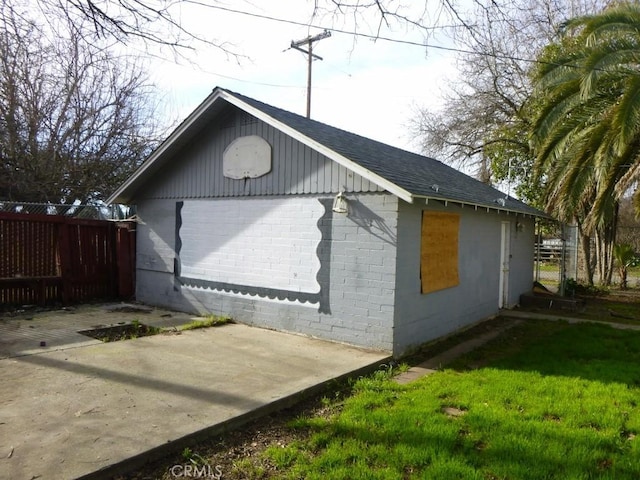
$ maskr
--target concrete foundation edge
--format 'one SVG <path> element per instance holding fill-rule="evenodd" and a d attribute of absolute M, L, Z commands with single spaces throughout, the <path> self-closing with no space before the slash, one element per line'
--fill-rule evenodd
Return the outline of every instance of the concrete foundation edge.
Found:
<path fill-rule="evenodd" d="M 294 406 L 304 400 L 322 392 L 330 382 L 339 382 L 352 378 L 356 378 L 374 372 L 386 363 L 392 361 L 393 357 L 389 357 L 364 366 L 356 370 L 346 373 L 282 398 L 251 411 L 168 442 L 86 475 L 77 478 L 77 480 L 107 480 L 122 475 L 131 473 L 147 464 L 177 453 L 187 447 L 191 447 L 197 443 L 237 429 L 263 417 Z"/>

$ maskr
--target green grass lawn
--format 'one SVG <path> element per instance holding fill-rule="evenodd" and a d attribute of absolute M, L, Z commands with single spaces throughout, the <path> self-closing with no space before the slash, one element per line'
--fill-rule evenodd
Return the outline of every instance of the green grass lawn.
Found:
<path fill-rule="evenodd" d="M 552 272 L 559 273 L 559 264 L 557 263 L 542 263 L 537 267 L 540 271 L 545 272 Z"/>
<path fill-rule="evenodd" d="M 262 460 L 277 472 L 272 478 L 345 479 L 533 479 L 640 479 L 640 332 L 614 330 L 607 326 L 590 324 L 570 325 L 560 322 L 526 322 L 511 329 L 487 346 L 461 358 L 448 368 L 408 385 L 398 385 L 383 372 L 356 381 L 353 394 L 333 406 L 333 414 L 314 418 L 299 418 L 290 427 L 310 432 L 306 439 L 284 447 L 275 445 L 267 449 Z M 266 469 L 243 463 L 246 478 L 261 478 Z"/>

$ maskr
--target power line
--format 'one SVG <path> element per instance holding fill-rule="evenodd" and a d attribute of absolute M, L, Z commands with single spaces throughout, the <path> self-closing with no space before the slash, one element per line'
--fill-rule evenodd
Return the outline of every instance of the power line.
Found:
<path fill-rule="evenodd" d="M 209 8 L 253 17 L 268 20 L 300 26 L 332 31 L 338 33 L 343 33 L 351 35 L 365 36 L 372 39 L 383 38 L 373 35 L 363 34 L 356 32 L 331 28 L 313 24 L 308 22 L 302 22 L 289 19 L 285 19 L 263 14 L 234 9 L 232 8 L 206 4 L 195 0 L 185 0 L 185 3 L 201 6 Z M 430 30 L 441 30 L 449 28 L 458 28 L 461 26 L 451 25 L 440 25 L 436 26 L 420 26 L 421 29 L 429 31 Z M 394 41 L 393 39 L 389 39 L 387 40 Z"/>
<path fill-rule="evenodd" d="M 378 40 L 426 48 L 431 48 L 448 51 L 463 53 L 476 53 L 474 52 L 455 48 L 429 44 L 422 42 L 398 39 L 348 30 L 331 27 L 322 26 L 307 22 L 303 22 L 275 17 L 268 15 L 245 11 L 214 5 L 209 5 L 194 1 L 190 1 L 187 3 L 203 6 L 209 8 L 266 20 L 310 28 L 320 29 L 334 33 L 340 33 L 372 40 Z M 449 28 L 458 28 L 460 26 L 448 25 L 442 26 L 434 26 L 428 27 L 426 26 L 420 27 L 425 30 L 441 30 Z M 517 59 L 512 57 L 505 57 L 508 58 Z"/>
<path fill-rule="evenodd" d="M 580 65 L 569 64 L 518 57 L 510 55 L 490 52 L 479 52 L 462 48 L 431 44 L 427 42 L 419 42 L 363 33 L 361 32 L 341 29 L 333 27 L 327 27 L 307 22 L 303 22 L 287 19 L 215 5 L 211 5 L 200 2 L 196 0 L 185 0 L 186 3 L 236 14 L 282 23 L 310 28 L 320 29 L 335 33 L 339 33 L 361 38 L 377 41 L 383 41 L 405 45 L 416 46 L 426 49 L 432 49 L 461 54 L 483 56 L 497 59 L 510 60 L 532 64 L 544 65 L 580 69 Z M 442 26 L 420 26 L 424 30 L 440 30 L 450 28 L 460 28 L 460 25 L 444 25 Z M 257 82 L 249 82 L 245 81 L 244 82 L 268 86 L 289 88 L 284 85 L 264 84 Z M 592 70 L 604 72 L 606 70 L 599 68 L 595 68 Z M 243 80 L 232 77 L 219 76 L 223 77 L 243 81 Z"/>
<path fill-rule="evenodd" d="M 504 54 L 485 52 L 479 52 L 455 47 L 451 47 L 409 40 L 405 40 L 359 32 L 355 31 L 323 26 L 307 22 L 303 22 L 275 17 L 268 15 L 251 12 L 215 5 L 209 5 L 193 0 L 189 0 L 188 3 L 226 12 L 277 22 L 310 28 L 314 28 L 332 32 L 333 33 L 340 33 L 376 41 L 383 41 L 412 46 L 418 46 L 422 48 L 429 49 L 428 48 L 456 53 L 491 57 L 496 59 L 513 60 L 527 63 L 560 66 L 567 66 L 572 67 L 572 65 L 568 65 L 534 59 L 523 58 Z M 452 25 L 446 25 L 442 26 L 420 26 L 425 30 L 441 30 L 449 28 L 460 28 L 460 26 Z"/>

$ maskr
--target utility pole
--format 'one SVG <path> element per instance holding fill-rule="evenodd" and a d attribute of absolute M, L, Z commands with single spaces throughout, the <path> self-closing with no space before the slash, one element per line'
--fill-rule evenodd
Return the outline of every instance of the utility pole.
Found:
<path fill-rule="evenodd" d="M 307 111 L 306 116 L 310 119 L 311 99 L 312 67 L 312 63 L 313 59 L 323 60 L 321 57 L 313 53 L 313 43 L 331 36 L 331 32 L 327 30 L 315 36 L 310 36 L 302 40 L 291 42 L 291 48 L 298 50 L 306 54 L 308 58 L 307 87 Z M 307 44 L 308 48 L 307 50 L 300 47 Z"/>

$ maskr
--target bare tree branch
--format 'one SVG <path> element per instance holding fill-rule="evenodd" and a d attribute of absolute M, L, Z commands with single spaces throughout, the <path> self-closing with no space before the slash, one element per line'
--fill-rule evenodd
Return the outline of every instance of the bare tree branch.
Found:
<path fill-rule="evenodd" d="M 86 44 L 78 29 L 66 24 L 51 32 L 51 24 L 40 25 L 4 0 L 0 4 L 0 199 L 39 202 L 68 203 L 78 200 L 85 202 L 105 197 L 137 167 L 156 143 L 159 135 L 151 89 L 143 69 L 135 62 L 114 55 L 97 44 Z"/>
<path fill-rule="evenodd" d="M 148 44 L 168 47 L 181 57 L 181 52 L 193 50 L 199 46 L 212 46 L 230 57 L 241 57 L 227 42 L 211 38 L 207 35 L 185 28 L 173 9 L 180 4 L 193 3 L 187 0 L 38 0 L 39 6 L 46 15 L 52 15 L 57 18 L 63 17 L 67 19 L 69 24 L 74 26 L 83 37 L 94 36 L 101 40 L 115 40 L 120 43 L 129 43 L 133 40 L 140 40 Z"/>
<path fill-rule="evenodd" d="M 510 172 L 500 164 L 516 158 L 519 164 L 531 164 L 529 144 L 521 138 L 511 141 L 505 131 L 515 135 L 525 135 L 528 119 L 526 105 L 532 89 L 529 72 L 538 51 L 557 35 L 559 26 L 573 14 L 594 11 L 606 0 L 494 0 L 488 3 L 473 0 L 474 9 L 466 14 L 450 0 L 444 0 L 449 11 L 466 28 L 452 30 L 455 39 L 467 53 L 459 55 L 458 62 L 460 74 L 458 82 L 450 86 L 442 111 L 430 112 L 427 107 L 418 108 L 410 130 L 428 154 L 440 157 L 456 165 L 475 170 L 481 179 L 513 179 L 514 171 Z M 528 175 L 523 168 L 519 175 Z"/>

